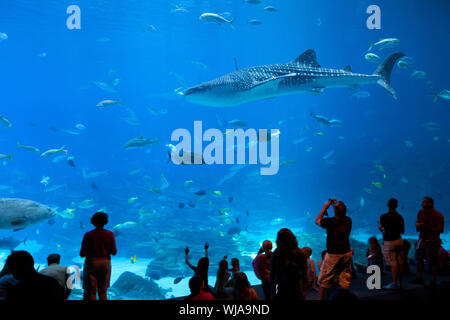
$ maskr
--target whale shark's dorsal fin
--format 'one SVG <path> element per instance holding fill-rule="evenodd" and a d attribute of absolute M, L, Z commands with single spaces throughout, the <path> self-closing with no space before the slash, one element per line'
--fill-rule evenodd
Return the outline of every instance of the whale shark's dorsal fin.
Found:
<path fill-rule="evenodd" d="M 348 65 L 344 68 L 342 69 L 345 71 L 352 72 L 351 66 L 349 65 Z"/>
<path fill-rule="evenodd" d="M 291 63 L 299 64 L 303 64 L 308 65 L 315 67 L 320 67 L 320 66 L 317 62 L 316 58 L 316 54 L 314 50 L 310 49 L 308 49 L 292 61 Z"/>

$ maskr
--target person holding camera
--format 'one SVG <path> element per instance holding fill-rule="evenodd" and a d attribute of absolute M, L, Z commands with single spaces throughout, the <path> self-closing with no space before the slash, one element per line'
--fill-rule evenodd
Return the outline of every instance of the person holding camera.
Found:
<path fill-rule="evenodd" d="M 273 245 L 271 241 L 265 240 L 262 245 L 262 246 L 259 250 L 257 255 L 253 261 L 252 264 L 254 272 L 257 278 L 261 280 L 262 284 L 263 293 L 266 300 L 271 300 L 270 279 L 270 266 L 272 253 L 272 249 Z"/>
<path fill-rule="evenodd" d="M 319 295 L 319 299 L 323 300 L 326 289 L 330 288 L 333 284 L 334 277 L 338 277 L 340 287 L 344 289 L 348 290 L 350 286 L 352 278 L 352 258 L 353 254 L 350 245 L 349 239 L 352 226 L 352 220 L 346 216 L 347 209 L 344 203 L 335 199 L 330 199 L 324 206 L 314 222 L 327 231 L 327 239 L 326 241 L 327 251 L 321 267 L 318 281 L 320 288 Z M 328 217 L 327 211 L 331 205 L 334 209 L 334 217 Z"/>
<path fill-rule="evenodd" d="M 420 232 L 418 242 L 416 247 L 417 275 L 416 279 L 409 282 L 416 284 L 424 284 L 423 276 L 424 260 L 427 260 L 431 266 L 432 278 L 430 285 L 435 286 L 436 284 L 438 255 L 441 244 L 440 234 L 444 232 L 444 219 L 441 213 L 434 209 L 434 200 L 430 197 L 424 197 L 422 204 L 423 209 L 419 211 L 416 223 L 416 231 Z"/>

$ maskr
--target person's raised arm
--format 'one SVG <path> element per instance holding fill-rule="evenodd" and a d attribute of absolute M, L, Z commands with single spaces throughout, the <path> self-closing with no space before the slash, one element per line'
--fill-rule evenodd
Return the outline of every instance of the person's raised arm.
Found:
<path fill-rule="evenodd" d="M 208 257 L 208 252 L 209 244 L 206 242 L 204 246 L 205 252 L 205 257 Z"/>
<path fill-rule="evenodd" d="M 185 262 L 191 269 L 195 271 L 195 267 L 190 263 L 188 259 L 189 249 L 187 246 L 185 249 Z"/>
<path fill-rule="evenodd" d="M 327 211 L 330 206 L 331 206 L 332 202 L 332 200 L 329 201 L 323 205 L 323 207 L 316 219 L 315 221 L 316 225 L 321 226 L 321 220 L 322 220 L 324 215 L 327 214 Z"/>
<path fill-rule="evenodd" d="M 264 252 L 264 248 L 262 245 L 261 248 L 259 250 L 257 255 L 259 255 L 263 253 Z"/>

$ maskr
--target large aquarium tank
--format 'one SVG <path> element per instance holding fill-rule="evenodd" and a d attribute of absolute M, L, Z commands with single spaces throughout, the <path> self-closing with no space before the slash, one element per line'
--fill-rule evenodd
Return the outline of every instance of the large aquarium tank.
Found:
<path fill-rule="evenodd" d="M 189 295 L 188 282 L 193 273 L 185 263 L 185 247 L 190 247 L 189 259 L 194 265 L 204 254 L 204 243 L 209 243 L 210 281 L 213 286 L 219 261 L 225 256 L 238 259 L 251 284 L 259 284 L 251 263 L 265 239 L 275 242 L 277 231 L 289 227 L 297 237 L 301 247 L 311 247 L 316 262 L 325 248 L 326 232 L 313 223 L 323 204 L 333 197 L 346 203 L 353 225 L 351 236 L 356 260 L 363 262 L 369 236 L 382 237 L 376 224 L 390 198 L 396 197 L 407 227 L 405 237 L 416 241 L 415 221 L 424 196 L 433 196 L 436 209 L 444 215 L 446 226 L 442 245 L 449 250 L 450 174 L 450 83 L 449 2 L 409 0 L 384 1 L 354 0 L 333 1 L 279 0 L 126 0 L 48 0 L 44 1 L 12 0 L 0 1 L 0 268 L 12 249 L 29 251 L 40 269 L 45 267 L 48 254 L 60 253 L 62 266 L 84 266 L 79 250 L 84 233 L 92 229 L 90 217 L 99 210 L 109 215 L 108 229 L 115 233 L 118 252 L 112 259 L 110 299 L 165 299 Z M 146 283 L 145 290 L 123 292 L 113 286 L 124 272 L 130 272 Z M 80 289 L 72 291 L 71 299 L 82 299 Z"/>

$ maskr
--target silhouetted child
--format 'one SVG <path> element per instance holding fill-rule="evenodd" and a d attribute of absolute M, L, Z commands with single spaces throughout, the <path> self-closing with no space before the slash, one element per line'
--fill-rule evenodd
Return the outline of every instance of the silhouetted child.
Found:
<path fill-rule="evenodd" d="M 237 258 L 232 258 L 231 263 L 232 268 L 227 271 L 233 272 L 232 273 L 231 279 L 227 282 L 226 287 L 232 287 L 234 286 L 234 282 L 236 279 L 236 278 L 240 272 L 240 266 L 239 259 Z"/>
<path fill-rule="evenodd" d="M 227 282 L 230 277 L 230 273 L 228 271 L 228 263 L 226 259 L 226 255 L 223 260 L 220 261 L 218 270 L 217 271 L 217 275 L 216 282 L 214 288 L 214 296 L 219 299 L 227 298 L 229 296 L 228 295 L 225 289 L 225 286 Z"/>
<path fill-rule="evenodd" d="M 302 249 L 306 257 L 307 261 L 307 280 L 305 288 L 305 290 L 312 288 L 317 291 L 317 278 L 315 264 L 314 260 L 311 257 L 312 253 L 312 249 L 309 247 L 305 247 Z"/>
<path fill-rule="evenodd" d="M 252 264 L 254 272 L 257 278 L 261 280 L 263 292 L 266 300 L 271 300 L 270 279 L 270 267 L 272 251 L 272 247 L 273 245 L 271 241 L 265 240 L 262 246 L 259 250 L 257 255 L 253 261 Z"/>
<path fill-rule="evenodd" d="M 369 247 L 366 254 L 368 262 L 368 266 L 375 265 L 379 266 L 381 271 L 382 269 L 383 271 L 383 256 L 381 248 L 376 237 L 371 237 L 368 242 L 369 246 Z"/>
<path fill-rule="evenodd" d="M 410 264 L 411 260 L 414 261 L 414 259 L 410 258 L 409 257 L 409 252 L 411 248 L 411 244 L 407 239 L 403 239 L 403 253 L 405 258 L 404 260 L 403 273 L 405 274 L 409 274 L 410 272 Z"/>

